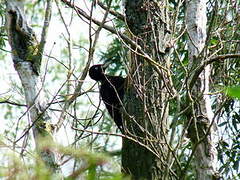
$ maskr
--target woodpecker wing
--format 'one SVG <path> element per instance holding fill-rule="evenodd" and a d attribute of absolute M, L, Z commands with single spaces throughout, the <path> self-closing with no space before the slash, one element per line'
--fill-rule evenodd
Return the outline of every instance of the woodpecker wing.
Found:
<path fill-rule="evenodd" d="M 101 82 L 100 91 L 100 95 L 110 115 L 113 119 L 116 124 L 123 134 L 123 127 L 122 118 L 120 110 L 122 102 L 124 95 L 124 86 L 125 78 L 123 78 L 119 76 L 107 76 L 106 74 L 106 79 L 102 81 Z"/>

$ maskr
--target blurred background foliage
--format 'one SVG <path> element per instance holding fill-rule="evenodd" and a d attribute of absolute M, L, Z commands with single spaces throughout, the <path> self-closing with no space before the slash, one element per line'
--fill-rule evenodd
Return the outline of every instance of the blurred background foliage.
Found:
<path fill-rule="evenodd" d="M 62 129 L 56 137 L 58 143 L 63 144 L 65 148 L 57 146 L 62 167 L 63 174 L 69 179 L 72 172 L 78 169 L 83 170 L 79 173 L 88 179 L 110 179 L 114 180 L 123 179 L 120 172 L 121 137 L 109 135 L 109 132 L 116 133 L 116 128 L 99 99 L 97 84 L 87 77 L 84 82 L 81 94 L 71 107 L 66 120 Z M 0 77 L 1 84 L 0 91 L 0 117 L 1 121 L 0 138 L 0 177 L 18 178 L 27 177 L 34 179 L 53 179 L 39 159 L 34 153 L 34 144 L 30 133 L 16 144 L 14 143 L 28 127 L 29 121 L 24 99 L 24 93 L 17 75 L 13 67 L 11 60 L 10 48 L 8 44 L 5 27 L 5 10 L 4 3 L 0 3 L 0 66 L 1 70 Z M 44 87 L 48 101 L 55 100 L 50 107 L 49 112 L 53 123 L 57 121 L 62 108 L 62 103 L 73 91 L 86 64 L 89 52 L 89 26 L 70 9 L 61 4 L 59 10 L 53 2 L 53 17 L 50 27 L 42 67 L 42 74 L 45 74 Z M 221 111 L 218 118 L 220 143 L 218 145 L 220 173 L 223 173 L 225 179 L 235 179 L 240 178 L 240 131 L 240 106 L 239 99 L 240 71 L 240 58 L 219 62 L 215 62 L 212 66 L 211 88 L 213 109 Z M 209 0 L 208 5 L 208 42 L 205 49 L 210 55 L 216 55 L 240 53 L 240 33 L 239 12 L 230 1 L 219 1 Z M 187 74 L 185 69 L 188 68 L 187 33 L 182 33 L 185 27 L 184 20 L 185 5 L 179 6 L 177 1 L 169 1 L 171 18 L 175 20 L 171 25 L 173 37 L 177 39 L 170 57 L 175 87 L 183 97 L 186 92 L 182 85 Z M 127 48 L 118 37 L 103 31 L 96 47 L 93 64 L 111 62 L 111 64 L 107 70 L 108 74 L 126 76 L 129 52 Z M 44 17 L 44 9 L 46 1 L 26 1 L 26 14 L 39 40 Z M 190 142 L 186 140 L 177 153 L 180 163 L 184 168 L 191 148 Z M 126 27 L 124 22 L 111 15 L 111 23 L 115 28 L 124 33 Z M 113 0 L 112 9 L 123 14 L 121 0 Z M 177 105 L 175 101 L 170 101 L 170 120 L 176 116 Z M 177 128 L 180 133 L 185 116 L 178 117 Z M 98 6 L 93 11 L 96 19 L 102 11 Z M 88 0 L 86 5 L 80 6 L 88 13 L 90 5 Z M 60 12 L 71 34 L 71 38 L 66 31 Z M 193 180 L 194 172 L 189 172 L 188 178 Z M 69 39 L 72 43 L 71 54 L 68 48 Z M 72 73 L 71 77 L 66 83 L 67 77 Z M 100 1 L 106 5 L 108 1 Z M 11 151 L 6 156 L 5 151 Z M 175 9 L 179 10 L 177 15 Z M 87 161 L 89 166 L 85 166 Z M 94 132 L 102 132 L 100 134 Z"/>

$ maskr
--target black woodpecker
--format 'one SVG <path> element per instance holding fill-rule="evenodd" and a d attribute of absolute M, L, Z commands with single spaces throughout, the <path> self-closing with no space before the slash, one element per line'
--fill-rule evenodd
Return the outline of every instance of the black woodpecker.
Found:
<path fill-rule="evenodd" d="M 125 78 L 118 76 L 114 76 L 106 75 L 105 73 L 106 65 L 102 64 L 97 64 L 99 65 L 93 65 L 89 70 L 89 76 L 94 80 L 101 83 L 100 88 L 100 95 L 110 115 L 113 119 L 117 126 L 120 130 L 123 134 L 124 132 L 122 118 L 120 108 L 122 107 L 122 103 L 124 95 L 124 86 Z"/>

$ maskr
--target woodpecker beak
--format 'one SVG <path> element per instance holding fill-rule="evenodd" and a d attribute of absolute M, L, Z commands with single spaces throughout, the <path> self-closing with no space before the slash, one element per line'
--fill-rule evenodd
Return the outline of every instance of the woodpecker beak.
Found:
<path fill-rule="evenodd" d="M 103 64 L 102 67 L 104 70 L 111 64 L 111 62 L 107 62 Z"/>

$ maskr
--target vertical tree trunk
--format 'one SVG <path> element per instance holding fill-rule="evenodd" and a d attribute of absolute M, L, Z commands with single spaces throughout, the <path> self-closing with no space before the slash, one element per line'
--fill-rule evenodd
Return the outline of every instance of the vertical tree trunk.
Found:
<path fill-rule="evenodd" d="M 168 80 L 167 76 L 167 72 L 160 68 L 160 64 L 167 67 L 167 62 L 164 58 L 167 43 L 169 38 L 167 11 L 168 10 L 160 8 L 161 7 L 156 1 L 140 0 L 127 0 L 125 4 L 125 10 L 128 27 L 134 36 L 133 38 L 142 48 L 135 51 L 138 53 L 132 53 L 130 64 L 130 72 L 129 72 L 127 88 L 125 95 L 125 107 L 127 112 L 124 116 L 126 130 L 126 134 L 135 140 L 135 142 L 127 139 L 123 139 L 122 158 L 122 167 L 124 172 L 131 175 L 135 179 L 160 179 L 163 175 L 166 165 L 164 163 L 166 160 L 166 133 L 168 113 L 168 103 L 169 93 L 167 89 L 167 82 L 162 79 Z M 164 7 L 164 0 L 162 3 Z"/>
<path fill-rule="evenodd" d="M 201 180 L 216 179 L 217 165 L 216 137 L 217 139 L 216 130 L 216 124 L 213 120 L 213 112 L 211 106 L 209 91 L 209 81 L 211 70 L 209 64 L 200 75 L 194 86 L 190 91 L 191 91 L 189 99 L 192 99 L 190 103 L 193 103 L 193 108 L 190 117 L 194 117 L 188 119 L 191 123 L 188 133 L 192 143 L 195 159 L 197 178 L 195 178 Z M 206 0 L 191 0 L 186 3 L 187 7 L 186 14 L 186 21 L 189 38 L 188 45 L 189 55 L 189 59 L 190 65 L 192 69 L 192 74 L 195 73 L 193 69 L 202 64 L 204 60 L 204 54 L 203 50 L 205 45 L 206 37 L 206 26 L 207 22 L 206 7 Z"/>
<path fill-rule="evenodd" d="M 50 149 L 45 147 L 44 149 L 40 146 L 43 139 L 50 141 L 52 141 L 51 134 L 51 126 L 47 122 L 50 118 L 47 113 L 47 106 L 44 100 L 43 88 L 40 80 L 39 73 L 41 62 L 41 55 L 39 55 L 39 45 L 36 39 L 36 37 L 32 29 L 28 25 L 23 11 L 24 5 L 24 1 L 12 0 L 7 0 L 6 3 L 6 13 L 8 36 L 9 41 L 12 51 L 12 57 L 15 68 L 21 80 L 24 91 L 28 110 L 30 115 L 31 123 L 29 130 L 32 128 L 37 151 L 42 159 L 45 163 L 53 172 L 57 172 L 59 169 L 57 164 L 55 160 L 55 156 L 54 152 Z"/>

